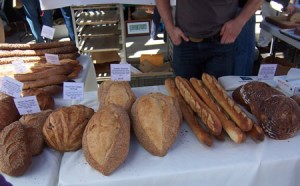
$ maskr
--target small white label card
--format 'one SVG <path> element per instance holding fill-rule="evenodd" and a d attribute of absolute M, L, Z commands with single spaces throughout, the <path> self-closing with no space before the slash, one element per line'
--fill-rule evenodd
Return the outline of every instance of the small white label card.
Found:
<path fill-rule="evenodd" d="M 38 102 L 36 98 L 36 96 L 26 96 L 28 97 L 16 98 L 15 97 L 14 101 L 20 115 L 31 114 L 41 112 Z"/>
<path fill-rule="evenodd" d="M 16 61 L 12 61 L 12 64 L 14 68 L 16 73 L 18 74 L 27 73 L 28 71 L 27 66 L 26 68 L 25 64 L 23 60 L 14 60 Z"/>
<path fill-rule="evenodd" d="M 130 81 L 131 79 L 131 75 L 130 66 L 132 65 L 128 64 L 111 64 L 110 69 L 111 67 L 111 80 L 114 81 Z"/>
<path fill-rule="evenodd" d="M 23 89 L 23 83 L 16 80 L 12 78 L 5 76 L 2 79 L 2 83 L 0 89 L 0 91 L 13 97 L 17 98 L 21 97 L 22 87 Z"/>
<path fill-rule="evenodd" d="M 43 25 L 41 33 L 41 36 L 52 40 L 54 36 L 55 30 L 56 29 L 45 25 Z"/>
<path fill-rule="evenodd" d="M 276 70 L 277 66 L 277 64 L 262 64 L 260 67 L 258 74 L 258 80 L 273 80 Z"/>
<path fill-rule="evenodd" d="M 63 99 L 70 100 L 83 100 L 84 94 L 84 83 L 68 82 L 64 82 L 63 87 Z"/>
<path fill-rule="evenodd" d="M 47 63 L 54 64 L 60 64 L 59 57 L 58 55 L 54 54 L 47 54 L 46 52 L 45 56 Z"/>

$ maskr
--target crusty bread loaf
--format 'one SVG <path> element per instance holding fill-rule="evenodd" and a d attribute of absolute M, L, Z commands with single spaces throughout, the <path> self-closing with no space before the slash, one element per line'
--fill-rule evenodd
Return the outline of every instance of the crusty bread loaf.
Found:
<path fill-rule="evenodd" d="M 112 81 L 108 80 L 101 83 L 98 90 L 98 98 L 100 106 L 101 107 L 105 106 L 112 103 L 118 105 L 122 107 L 127 111 L 130 111 L 131 107 L 134 102 L 136 98 L 130 87 L 129 83 L 127 82 Z"/>
<path fill-rule="evenodd" d="M 55 107 L 55 102 L 53 96 L 49 94 L 41 89 L 38 91 L 31 91 L 23 92 L 23 96 L 36 96 L 36 98 L 40 108 L 40 110 L 49 110 L 47 109 L 53 110 Z"/>
<path fill-rule="evenodd" d="M 53 110 L 46 110 L 38 113 L 30 114 L 23 115 L 19 120 L 22 125 L 25 129 L 29 144 L 32 156 L 35 156 L 39 154 L 43 151 L 44 146 L 43 131 L 43 127 L 46 120 L 49 115 L 52 111 Z"/>
<path fill-rule="evenodd" d="M 211 109 L 216 113 L 220 120 L 222 124 L 223 128 L 234 142 L 239 143 L 243 142 L 246 138 L 246 137 L 245 133 L 240 130 L 240 128 L 235 125 L 235 123 L 230 120 L 218 104 L 213 100 L 212 96 L 204 85 L 202 81 L 195 78 L 191 78 L 190 81 L 196 91 L 200 96 L 202 99 L 208 106 Z"/>
<path fill-rule="evenodd" d="M 188 125 L 192 130 L 195 135 L 199 141 L 203 143 L 208 146 L 212 146 L 213 142 L 212 138 L 209 133 L 204 130 L 198 122 L 194 113 L 190 107 L 183 99 L 180 93 L 177 88 L 174 80 L 170 78 L 169 78 L 165 80 L 165 86 L 171 96 L 177 99 L 182 112 L 183 117 L 185 121 L 186 121 Z"/>
<path fill-rule="evenodd" d="M 216 78 L 208 74 L 204 73 L 203 72 L 202 79 L 202 80 L 205 86 L 206 86 L 217 102 L 226 112 L 230 117 L 239 127 L 242 131 L 248 131 L 252 130 L 253 122 L 241 108 L 233 101 L 231 97 L 229 97 L 227 93 L 224 89 L 219 83 L 216 79 Z"/>
<path fill-rule="evenodd" d="M 263 129 L 266 135 L 274 139 L 286 139 L 290 138 L 294 136 L 300 132 L 300 109 L 297 103 L 292 99 L 286 96 L 282 95 L 274 95 L 262 101 L 259 111 L 260 114 L 258 118 Z"/>
<path fill-rule="evenodd" d="M 44 124 L 43 128 L 43 132 L 44 138 L 47 144 L 51 147 L 61 152 L 72 151 L 78 150 L 82 144 L 82 136 L 85 128 L 88 122 L 94 113 L 94 110 L 83 105 L 74 105 L 67 107 L 62 107 L 52 112 L 48 117 Z"/>
<path fill-rule="evenodd" d="M 291 96 L 292 99 L 296 101 L 299 106 L 300 106 L 300 94 L 296 94 L 296 95 Z"/>
<path fill-rule="evenodd" d="M 15 121 L 9 125 L 4 128 L 0 133 L 0 171 L 8 175 L 13 176 L 18 176 L 23 175 L 30 165 L 32 159 L 30 149 L 25 131 L 25 130 L 19 121 Z"/>
<path fill-rule="evenodd" d="M 181 121 L 181 117 L 179 106 L 177 100 L 171 96 L 167 96 L 161 93 L 151 93 L 140 97 L 135 102 L 132 107 L 131 112 L 132 124 L 134 132 L 138 140 L 145 149 L 152 154 L 156 156 L 165 156 L 168 151 L 174 142 L 178 134 Z"/>
<path fill-rule="evenodd" d="M 2 93 L 0 93 L 1 97 L 0 102 L 0 131 L 5 127 L 11 123 L 18 120 L 20 117 L 19 113 L 16 107 L 14 102 L 13 97 L 7 95 Z"/>
<path fill-rule="evenodd" d="M 222 130 L 222 127 L 221 122 L 217 116 L 200 98 L 197 94 L 188 80 L 178 76 L 175 79 L 176 86 L 186 102 L 187 102 L 195 113 L 200 117 L 203 122 L 213 135 L 217 135 L 216 136 L 220 134 Z"/>
<path fill-rule="evenodd" d="M 91 166 L 105 175 L 109 175 L 123 163 L 127 157 L 129 151 L 130 141 L 130 120 L 127 112 L 121 107 L 114 104 L 110 104 L 99 109 L 92 117 L 88 123 L 84 132 L 82 141 L 84 157 Z"/>

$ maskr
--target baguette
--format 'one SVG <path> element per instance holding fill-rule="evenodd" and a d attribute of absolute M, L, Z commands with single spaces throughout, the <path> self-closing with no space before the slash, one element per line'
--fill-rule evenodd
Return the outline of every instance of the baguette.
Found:
<path fill-rule="evenodd" d="M 169 78 L 165 80 L 165 86 L 167 90 L 171 96 L 177 99 L 183 115 L 183 117 L 186 121 L 188 125 L 192 130 L 198 140 L 208 146 L 212 146 L 213 142 L 212 137 L 203 129 L 202 129 L 197 120 L 192 110 L 189 105 L 187 105 L 185 101 L 184 101 L 177 88 L 174 80 L 170 78 Z"/>
<path fill-rule="evenodd" d="M 196 91 L 202 99 L 208 106 L 208 107 L 214 111 L 219 118 L 221 122 L 224 129 L 232 140 L 236 143 L 240 143 L 244 141 L 246 138 L 246 137 L 245 133 L 241 131 L 241 129 L 234 124 L 224 113 L 221 108 L 217 103 L 215 103 L 211 96 L 209 94 L 208 90 L 204 86 L 201 80 L 197 80 L 196 78 L 191 78 L 190 81 Z"/>
<path fill-rule="evenodd" d="M 33 73 L 19 74 L 15 74 L 14 77 L 17 80 L 21 82 L 32 81 L 38 80 L 46 78 L 53 76 L 60 75 L 66 75 L 70 74 L 73 70 L 73 66 L 71 65 L 64 65 L 60 66 L 60 65 L 57 67 L 52 67 L 49 69 L 39 72 Z"/>
<path fill-rule="evenodd" d="M 51 85 L 56 85 L 61 84 L 65 81 L 68 80 L 67 76 L 63 75 L 57 75 L 55 76 L 51 76 L 44 79 L 41 79 L 33 81 L 29 81 L 23 82 L 23 90 L 29 89 L 32 88 L 36 88 L 43 87 Z"/>
<path fill-rule="evenodd" d="M 218 135 L 222 132 L 222 127 L 221 123 L 219 119 L 213 111 L 199 98 L 197 94 L 187 80 L 181 77 L 177 76 L 175 80 L 176 85 L 184 99 L 191 107 L 194 112 L 196 112 L 203 122 L 212 133 L 214 135 Z"/>
<path fill-rule="evenodd" d="M 249 132 L 247 132 L 250 137 L 255 141 L 257 142 L 264 141 L 265 135 L 263 130 L 259 125 L 255 124 L 254 124 L 252 128 Z"/>
<path fill-rule="evenodd" d="M 38 43 L 30 44 L 8 43 L 0 43 L 0 49 L 3 50 L 15 50 L 13 49 L 28 50 L 44 49 L 56 47 L 70 46 L 68 45 L 75 46 L 75 43 L 70 41 L 61 42 L 55 41 L 54 42 L 46 43 Z"/>
<path fill-rule="evenodd" d="M 215 77 L 209 75 L 205 73 L 203 73 L 202 78 L 204 85 L 208 88 L 210 92 L 214 97 L 215 99 L 226 112 L 230 117 L 239 127 L 242 131 L 250 131 L 253 125 L 253 122 L 241 109 L 227 94 L 223 87 L 219 84 Z"/>

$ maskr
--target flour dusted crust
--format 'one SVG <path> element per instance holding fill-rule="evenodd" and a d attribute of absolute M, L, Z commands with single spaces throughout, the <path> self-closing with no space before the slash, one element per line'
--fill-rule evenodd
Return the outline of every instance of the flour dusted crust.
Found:
<path fill-rule="evenodd" d="M 156 156 L 165 156 L 170 148 L 174 142 L 178 134 L 181 121 L 181 114 L 179 109 L 178 111 L 179 106 L 177 101 L 174 97 L 167 96 L 161 93 L 152 93 L 139 97 L 133 105 L 131 110 L 132 122 L 133 129 L 136 136 L 138 140 L 145 149 L 152 154 Z"/>
<path fill-rule="evenodd" d="M 23 115 L 19 120 L 22 125 L 25 129 L 29 144 L 32 156 L 35 156 L 39 154 L 43 151 L 44 146 L 43 129 L 44 124 L 47 118 L 50 114 L 53 111 L 51 110 L 46 110 L 38 113 L 30 114 Z"/>
<path fill-rule="evenodd" d="M 43 127 L 43 132 L 44 138 L 47 144 L 51 147 L 61 152 L 74 151 L 80 148 L 82 144 L 82 136 L 85 128 L 89 120 L 92 116 L 94 114 L 94 110 L 83 105 L 74 105 L 67 107 L 62 107 L 52 112 L 48 117 Z"/>
<path fill-rule="evenodd" d="M 82 141 L 84 157 L 91 166 L 100 172 L 105 175 L 109 175 L 115 170 L 124 162 L 127 157 L 129 151 L 130 141 L 130 120 L 127 112 L 122 108 L 114 104 L 110 104 L 99 109 L 92 117 L 88 123 L 84 132 Z"/>
<path fill-rule="evenodd" d="M 134 102 L 136 98 L 133 92 L 132 91 L 130 86 L 128 82 L 110 81 L 111 80 L 107 81 L 104 81 L 104 82 L 100 84 L 98 91 L 98 99 L 101 107 L 105 106 L 112 103 L 120 106 L 126 110 L 126 111 L 130 111 L 131 107 Z"/>
<path fill-rule="evenodd" d="M 31 152 L 29 146 L 26 135 L 25 130 L 19 121 L 15 121 L 9 125 L 4 128 L 0 133 L 0 171 L 8 175 L 13 176 L 20 176 L 24 174 L 30 165 L 32 160 L 31 156 Z"/>

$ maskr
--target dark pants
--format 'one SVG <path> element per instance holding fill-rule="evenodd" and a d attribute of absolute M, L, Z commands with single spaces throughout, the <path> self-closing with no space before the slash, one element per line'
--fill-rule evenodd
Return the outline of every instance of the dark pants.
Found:
<path fill-rule="evenodd" d="M 218 41 L 202 42 L 198 43 L 181 41 L 183 42 L 179 46 L 173 46 L 173 66 L 174 72 L 176 76 L 181 76 L 188 79 L 192 77 L 196 78 L 201 79 L 202 73 L 204 72 L 214 76 L 217 78 L 222 76 L 231 75 L 233 74 L 234 50 L 234 44 L 225 44 L 227 45 L 222 44 Z"/>
<path fill-rule="evenodd" d="M 158 30 L 160 25 L 161 17 L 158 11 L 157 7 L 155 7 L 154 10 L 152 18 L 151 28 L 151 32 L 150 37 L 153 39 L 157 39 Z"/>
<path fill-rule="evenodd" d="M 65 21 L 66 27 L 68 31 L 69 37 L 71 41 L 75 41 L 75 38 L 73 26 L 71 12 L 70 7 L 62 7 L 64 8 L 60 8 L 60 9 Z"/>

